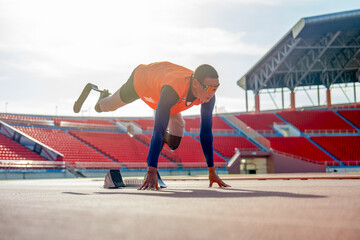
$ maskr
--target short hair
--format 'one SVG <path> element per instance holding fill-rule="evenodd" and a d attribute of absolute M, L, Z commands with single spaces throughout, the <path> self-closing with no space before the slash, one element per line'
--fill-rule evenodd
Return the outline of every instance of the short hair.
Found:
<path fill-rule="evenodd" d="M 203 64 L 199 66 L 198 66 L 195 71 L 193 77 L 202 83 L 204 82 L 205 78 L 217 78 L 219 77 L 217 72 L 213 66 L 207 64 Z"/>

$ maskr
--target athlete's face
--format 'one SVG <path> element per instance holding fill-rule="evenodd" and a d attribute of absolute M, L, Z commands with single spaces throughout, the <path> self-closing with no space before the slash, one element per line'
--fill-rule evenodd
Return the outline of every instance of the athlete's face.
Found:
<path fill-rule="evenodd" d="M 205 78 L 203 83 L 202 83 L 199 81 L 194 81 L 195 86 L 197 89 L 197 96 L 195 97 L 199 98 L 202 103 L 204 103 L 209 102 L 212 97 L 214 96 L 216 91 L 219 86 L 219 82 L 218 78 Z"/>

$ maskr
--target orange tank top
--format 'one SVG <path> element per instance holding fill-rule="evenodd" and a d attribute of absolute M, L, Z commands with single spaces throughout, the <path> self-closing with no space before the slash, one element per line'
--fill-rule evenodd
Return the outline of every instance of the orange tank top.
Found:
<path fill-rule="evenodd" d="M 177 93 L 179 97 L 179 100 L 171 109 L 170 115 L 176 114 L 185 110 L 195 105 L 201 104 L 200 100 L 196 99 L 193 103 L 187 106 L 186 99 L 190 86 L 190 78 L 193 71 L 181 66 L 168 62 L 159 62 L 146 65 L 142 64 L 137 67 L 134 72 L 134 87 L 136 92 L 141 99 L 149 106 L 155 111 L 160 97 L 162 86 L 168 85 L 172 87 Z"/>

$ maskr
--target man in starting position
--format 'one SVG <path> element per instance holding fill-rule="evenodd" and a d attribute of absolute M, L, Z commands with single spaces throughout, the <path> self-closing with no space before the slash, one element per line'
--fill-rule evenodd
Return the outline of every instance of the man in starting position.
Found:
<path fill-rule="evenodd" d="M 205 64 L 199 66 L 194 72 L 184 67 L 168 62 L 158 62 L 145 65 L 141 64 L 135 69 L 126 83 L 112 95 L 106 90 L 100 92 L 100 96 L 95 106 L 97 112 L 103 112 L 114 111 L 119 108 L 140 98 L 149 106 L 153 109 L 156 110 L 154 128 L 147 160 L 148 166 L 143 185 L 138 190 L 158 190 L 157 167 L 159 155 L 165 143 L 173 150 L 177 149 L 184 134 L 185 122 L 181 114 L 181 112 L 195 105 L 201 105 L 201 115 L 200 138 L 201 145 L 207 162 L 209 173 L 210 188 L 215 181 L 221 187 L 230 187 L 219 178 L 215 171 L 213 155 L 212 114 L 215 103 L 215 92 L 219 86 L 218 73 L 212 66 Z M 94 89 L 94 85 L 88 83 L 74 106 L 74 112 L 79 112 L 83 103 L 87 97 L 91 89 Z"/>

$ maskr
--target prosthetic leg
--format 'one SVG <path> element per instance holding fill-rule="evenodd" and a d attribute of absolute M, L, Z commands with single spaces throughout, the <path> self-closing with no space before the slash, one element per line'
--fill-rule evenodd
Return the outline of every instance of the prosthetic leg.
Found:
<path fill-rule="evenodd" d="M 157 170 L 157 175 L 158 183 L 161 188 L 167 188 L 167 186 L 163 181 L 160 176 L 159 172 Z"/>
<path fill-rule="evenodd" d="M 98 100 L 98 102 L 102 99 L 111 95 L 108 91 L 109 90 L 100 90 L 99 91 L 98 86 L 94 85 L 95 84 L 88 83 L 84 88 L 81 94 L 75 103 L 74 102 L 73 110 L 75 113 L 79 113 L 84 102 L 87 98 L 91 90 L 96 90 L 94 91 L 100 92 L 100 96 Z"/>

